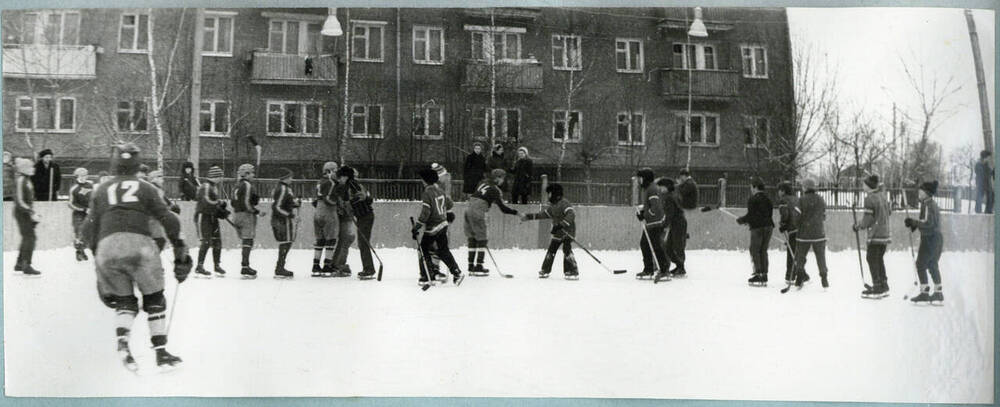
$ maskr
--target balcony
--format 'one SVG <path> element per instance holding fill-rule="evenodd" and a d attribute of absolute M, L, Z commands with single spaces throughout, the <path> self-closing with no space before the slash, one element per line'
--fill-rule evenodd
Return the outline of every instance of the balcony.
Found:
<path fill-rule="evenodd" d="M 731 101 L 739 96 L 739 88 L 740 72 L 724 70 L 692 70 L 691 74 L 690 93 L 693 100 L 710 101 Z M 689 71 L 685 69 L 664 68 L 660 70 L 662 90 L 662 96 L 672 100 L 687 100 L 689 92 Z"/>
<path fill-rule="evenodd" d="M 5 78 L 75 79 L 87 80 L 96 78 L 96 55 L 100 48 L 95 46 L 16 44 L 4 44 L 2 54 L 3 59 L 2 74 Z"/>
<path fill-rule="evenodd" d="M 541 8 L 513 7 L 503 7 L 499 8 L 464 8 L 464 15 L 475 18 L 482 18 L 489 19 L 491 15 L 495 18 L 506 20 L 524 20 L 533 21 L 541 15 Z"/>
<path fill-rule="evenodd" d="M 337 82 L 337 58 L 331 55 L 311 56 L 271 53 L 263 51 L 254 51 L 252 58 L 252 68 L 251 83 L 258 84 L 336 86 Z"/>
<path fill-rule="evenodd" d="M 534 94 L 540 92 L 543 88 L 543 70 L 541 64 L 536 61 L 513 61 L 511 62 L 499 62 L 495 64 L 496 80 L 496 91 L 502 93 L 511 93 Z M 480 61 L 467 61 L 462 82 L 462 88 L 467 91 L 482 92 L 489 92 L 491 88 L 491 67 L 489 63 Z"/>

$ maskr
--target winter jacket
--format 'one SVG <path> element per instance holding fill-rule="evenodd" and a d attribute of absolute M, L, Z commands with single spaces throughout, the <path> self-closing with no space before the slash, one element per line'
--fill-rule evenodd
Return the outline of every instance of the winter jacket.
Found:
<path fill-rule="evenodd" d="M 348 182 L 349 200 L 350 204 L 356 217 L 361 218 L 373 215 L 374 213 L 372 205 L 373 199 L 366 189 L 355 179 L 350 179 Z"/>
<path fill-rule="evenodd" d="M 992 180 L 994 171 L 989 164 L 981 160 L 976 163 L 975 167 L 976 183 L 977 189 L 984 190 L 982 189 L 992 190 L 993 183 Z"/>
<path fill-rule="evenodd" d="M 642 219 L 645 223 L 645 227 L 650 231 L 661 230 L 667 225 L 664 224 L 665 216 L 664 218 L 663 203 L 659 195 L 659 187 L 654 184 L 650 184 L 646 189 L 646 200 L 639 213 Z"/>
<path fill-rule="evenodd" d="M 550 232 L 553 238 L 560 239 L 566 239 L 571 237 L 575 237 L 575 211 L 570 202 L 563 197 L 559 201 L 546 207 L 540 212 L 526 215 L 526 220 L 552 219 Z"/>
<path fill-rule="evenodd" d="M 523 159 L 518 159 L 511 170 L 513 182 L 511 190 L 513 194 L 530 194 L 531 182 L 533 174 L 533 163 L 531 159 L 527 157 Z"/>
<path fill-rule="evenodd" d="M 773 204 L 764 192 L 759 192 L 754 194 L 748 199 L 747 206 L 748 209 L 747 214 L 737 219 L 740 224 L 747 224 L 752 229 L 768 227 L 774 227 L 772 216 L 773 208 Z"/>
<path fill-rule="evenodd" d="M 891 207 L 887 198 L 887 193 L 883 186 L 879 186 L 879 188 L 867 195 L 864 201 L 864 215 L 858 225 L 858 229 L 868 229 L 868 244 L 887 244 L 891 243 L 889 220 L 891 211 Z"/>
<path fill-rule="evenodd" d="M 814 191 L 810 191 L 803 194 L 799 201 L 800 216 L 799 220 L 797 241 L 802 242 L 817 242 L 826 241 L 824 226 L 826 205 L 825 201 Z"/>
<path fill-rule="evenodd" d="M 486 179 L 480 183 L 469 199 L 468 211 L 473 212 L 482 217 L 495 202 L 502 213 L 512 215 L 517 215 L 518 211 L 509 207 L 503 202 L 502 193 L 499 187 L 493 183 L 491 179 Z"/>
<path fill-rule="evenodd" d="M 290 219 L 295 217 L 295 209 L 300 206 L 299 200 L 295 196 L 289 185 L 282 182 L 274 190 L 272 196 L 272 203 L 271 207 L 272 213 L 272 219 Z"/>
<path fill-rule="evenodd" d="M 3 196 L 4 200 L 13 200 L 15 193 L 15 177 L 16 171 L 12 164 L 3 164 Z"/>
<path fill-rule="evenodd" d="M 922 237 L 923 236 L 940 235 L 941 231 L 940 218 L 941 220 L 940 209 L 933 197 L 929 197 L 920 202 L 920 218 L 916 221 Z"/>
<path fill-rule="evenodd" d="M 689 178 L 678 186 L 678 190 L 682 207 L 685 209 L 695 209 L 698 205 L 698 190 L 697 185 L 693 179 L 694 178 Z"/>
<path fill-rule="evenodd" d="M 487 168 L 485 156 L 484 158 L 481 154 L 472 153 L 467 156 L 464 166 L 463 175 L 463 192 L 467 194 L 473 193 L 479 183 L 483 178 Z"/>
<path fill-rule="evenodd" d="M 779 224 L 779 230 L 791 234 L 797 233 L 798 229 L 799 219 L 801 212 L 799 208 L 799 199 L 794 195 L 786 195 L 779 200 L 779 213 L 780 217 Z"/>
<path fill-rule="evenodd" d="M 493 152 L 487 161 L 487 170 L 500 169 L 507 171 L 508 169 L 507 159 L 505 158 L 503 154 L 498 154 L 495 152 Z"/>
<path fill-rule="evenodd" d="M 52 161 L 47 167 L 41 159 L 35 165 L 35 175 L 32 176 L 32 180 L 35 191 L 35 199 L 38 201 L 48 201 L 51 190 L 51 200 L 57 200 L 57 195 L 61 185 L 61 173 L 59 165 Z"/>
<path fill-rule="evenodd" d="M 210 182 L 206 182 L 200 186 L 197 192 L 197 196 L 196 213 L 214 216 L 217 214 L 221 200 L 219 196 L 218 189 L 214 183 Z"/>
<path fill-rule="evenodd" d="M 197 199 L 197 191 L 200 185 L 200 183 L 195 175 L 193 163 L 189 162 L 184 162 L 182 169 L 182 174 L 180 180 L 180 188 L 183 200 L 188 201 L 193 201 Z M 188 168 L 192 169 L 190 174 L 183 171 Z"/>
<path fill-rule="evenodd" d="M 425 228 L 425 235 L 434 236 L 446 229 L 449 224 L 448 219 L 448 213 L 453 213 L 453 202 L 451 198 L 445 195 L 443 191 L 434 183 L 425 187 L 422 197 L 422 207 L 421 212 L 417 221 L 417 226 L 421 226 Z"/>
<path fill-rule="evenodd" d="M 666 227 L 672 228 L 676 226 L 686 225 L 686 219 L 684 211 L 681 205 L 681 197 L 675 192 L 667 192 L 665 191 L 659 194 L 664 213 L 664 223 Z"/>

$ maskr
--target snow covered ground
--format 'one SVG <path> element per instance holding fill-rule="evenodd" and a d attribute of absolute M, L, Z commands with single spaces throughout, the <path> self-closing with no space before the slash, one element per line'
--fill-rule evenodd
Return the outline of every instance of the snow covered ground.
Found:
<path fill-rule="evenodd" d="M 576 250 L 582 268 L 580 281 L 562 280 L 559 259 L 552 279 L 535 278 L 543 253 L 539 250 L 495 250 L 503 271 L 515 274 L 514 279 L 468 277 L 461 287 L 437 286 L 424 293 L 416 287 L 415 251 L 403 248 L 379 250 L 387 265 L 383 282 L 308 278 L 311 251 L 293 251 L 289 267 L 297 276 L 291 281 L 271 280 L 275 250 L 255 250 L 252 261 L 264 276 L 252 282 L 232 277 L 209 280 L 190 279 L 181 286 L 168 348 L 186 361 L 182 369 L 168 374 L 156 374 L 143 313 L 133 327 L 132 348 L 146 375 L 136 376 L 121 367 L 116 357 L 112 312 L 98 302 L 91 263 L 73 263 L 71 248 L 36 253 L 36 266 L 45 273 L 41 279 L 24 279 L 11 271 L 16 253 L 4 253 L 4 330 L 7 396 L 129 396 L 178 395 L 229 396 L 440 396 L 611 397 L 991 403 L 993 376 L 993 254 L 949 252 L 942 257 L 945 292 L 945 307 L 916 307 L 901 298 L 911 290 L 914 276 L 909 252 L 887 254 L 892 297 L 879 301 L 859 299 L 861 284 L 854 251 L 830 254 L 832 288 L 822 292 L 811 257 L 809 269 L 815 280 L 801 291 L 780 295 L 783 253 L 772 251 L 771 287 L 748 288 L 749 258 L 745 252 L 690 251 L 689 278 L 655 285 L 633 279 L 641 263 L 637 252 L 599 252 L 612 268 L 627 267 L 630 274 L 612 276 Z M 238 271 L 238 251 L 226 251 L 224 266 L 232 273 Z M 168 276 L 167 299 L 178 288 Z M 453 249 L 464 269 L 465 249 Z M 351 264 L 359 264 L 356 251 L 351 253 Z"/>

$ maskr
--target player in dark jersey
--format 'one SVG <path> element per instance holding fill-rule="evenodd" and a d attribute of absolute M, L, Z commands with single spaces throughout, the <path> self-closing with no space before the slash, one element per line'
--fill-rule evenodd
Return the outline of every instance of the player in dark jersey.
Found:
<path fill-rule="evenodd" d="M 357 231 L 355 221 L 348 183 L 349 177 L 353 177 L 354 169 L 348 166 L 344 166 L 339 168 L 336 174 L 337 180 L 333 193 L 336 199 L 338 224 L 336 244 L 333 260 L 333 277 L 350 277 L 352 272 L 347 262 L 349 248 L 356 238 Z"/>
<path fill-rule="evenodd" d="M 84 224 L 83 237 L 95 256 L 98 294 L 103 303 L 116 311 L 116 331 L 119 355 L 127 369 L 137 371 L 137 366 L 129 347 L 129 332 L 139 309 L 139 300 L 134 293 L 136 286 L 142 295 L 142 308 L 147 314 L 152 345 L 155 350 L 157 365 L 165 370 L 181 364 L 181 359 L 167 352 L 166 300 L 164 296 L 164 273 L 158 251 L 150 235 L 149 220 L 154 219 L 163 225 L 166 234 L 174 249 L 174 271 L 178 284 L 184 281 L 191 269 L 191 260 L 181 236 L 179 218 L 169 211 L 156 187 L 136 177 L 139 161 L 139 149 L 130 143 L 117 148 L 112 164 L 117 176 L 98 186 L 93 193 L 90 211 Z"/>
<path fill-rule="evenodd" d="M 257 271 L 250 267 L 249 260 L 251 251 L 254 243 L 257 221 L 257 217 L 261 212 L 255 207 L 259 202 L 259 198 L 251 182 L 254 178 L 255 167 L 250 164 L 241 164 L 237 171 L 238 183 L 233 195 L 232 207 L 233 211 L 233 223 L 241 240 L 241 277 L 248 279 L 256 278 Z"/>
<path fill-rule="evenodd" d="M 468 207 L 464 215 L 464 231 L 468 241 L 468 265 L 469 275 L 476 276 L 488 276 L 489 270 L 483 267 L 488 241 L 486 219 L 486 214 L 494 202 L 503 214 L 518 215 L 518 211 L 509 207 L 504 204 L 500 187 L 504 183 L 505 173 L 503 169 L 493 169 L 487 178 L 480 182 L 470 197 Z"/>
<path fill-rule="evenodd" d="M 207 181 L 200 186 L 197 193 L 197 201 L 195 213 L 195 222 L 200 242 L 196 271 L 196 276 L 211 277 L 210 273 L 204 269 L 203 264 L 209 248 L 211 247 L 215 273 L 220 277 L 224 277 L 226 271 L 220 267 L 221 257 L 221 249 L 222 245 L 219 219 L 228 217 L 225 200 L 220 199 L 218 187 L 223 177 L 223 171 L 217 166 L 212 166 L 208 171 Z"/>
<path fill-rule="evenodd" d="M 542 267 L 539 273 L 539 278 L 548 278 L 551 271 L 555 256 L 561 246 L 564 256 L 563 262 L 564 278 L 571 280 L 578 280 L 578 267 L 572 249 L 573 236 L 576 230 L 575 213 L 571 203 L 563 197 L 563 187 L 559 184 L 549 184 L 545 192 L 549 194 L 549 205 L 537 213 L 524 214 L 520 216 L 522 222 L 532 220 L 551 219 L 552 225 L 550 230 L 551 238 L 550 243 L 543 261 Z"/>
<path fill-rule="evenodd" d="M 35 194 L 31 179 L 35 172 L 35 163 L 29 159 L 19 157 L 14 160 L 17 173 L 16 182 L 14 215 L 21 238 L 18 255 L 15 266 L 14 271 L 21 272 L 26 276 L 38 276 L 40 272 L 32 267 L 32 259 L 36 241 L 35 227 L 40 222 L 41 218 L 33 209 Z"/>
<path fill-rule="evenodd" d="M 438 176 L 436 172 L 428 167 L 420 170 L 418 174 L 421 178 L 425 187 L 422 197 L 422 208 L 418 219 L 411 231 L 413 238 L 417 240 L 421 227 L 425 230 L 420 241 L 420 248 L 424 261 L 419 265 L 420 273 L 419 285 L 430 285 L 429 265 L 423 264 L 429 261 L 432 249 L 448 267 L 453 277 L 454 284 L 459 286 L 464 277 L 449 249 L 447 229 L 450 222 L 454 220 L 453 201 L 437 186 Z"/>
<path fill-rule="evenodd" d="M 71 219 L 74 235 L 74 247 L 76 251 L 76 261 L 86 261 L 88 258 L 84 251 L 84 246 L 81 236 L 81 231 L 83 222 L 86 218 L 90 199 L 90 195 L 93 190 L 94 186 L 87 178 L 89 173 L 86 168 L 80 167 L 73 171 L 77 181 L 70 187 L 68 204 L 72 212 Z"/>
<path fill-rule="evenodd" d="M 297 231 L 297 209 L 300 205 L 300 200 L 296 198 L 289 185 L 293 175 L 292 171 L 287 169 L 281 169 L 280 181 L 278 187 L 274 189 L 272 207 L 271 225 L 274 236 L 278 244 L 278 257 L 275 272 L 275 279 L 294 278 L 294 273 L 285 269 L 286 258 L 295 239 Z"/>
<path fill-rule="evenodd" d="M 332 277 L 337 274 L 334 265 L 334 255 L 336 250 L 339 228 L 338 203 L 334 191 L 335 186 L 337 185 L 336 176 L 338 169 L 337 163 L 330 161 L 323 164 L 323 177 L 317 185 L 317 198 L 312 202 L 315 209 L 313 223 L 315 239 L 312 277 Z"/>

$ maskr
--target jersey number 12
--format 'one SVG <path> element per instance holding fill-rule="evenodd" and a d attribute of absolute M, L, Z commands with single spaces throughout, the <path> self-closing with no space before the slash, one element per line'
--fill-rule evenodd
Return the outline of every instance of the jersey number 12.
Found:
<path fill-rule="evenodd" d="M 138 197 L 136 196 L 139 190 L 139 185 L 138 181 L 133 180 L 130 180 L 119 183 L 114 183 L 109 186 L 108 191 L 108 200 L 110 205 L 116 205 L 119 201 L 118 196 L 120 186 L 124 191 L 121 195 L 121 202 L 124 203 L 138 202 Z"/>

